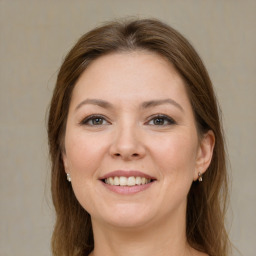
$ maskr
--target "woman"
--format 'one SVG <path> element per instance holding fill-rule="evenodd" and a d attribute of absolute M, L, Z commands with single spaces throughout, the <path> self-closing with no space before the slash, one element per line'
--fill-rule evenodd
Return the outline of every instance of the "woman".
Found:
<path fill-rule="evenodd" d="M 224 144 L 217 104 L 210 80 L 202 61 L 187 40 L 171 27 L 156 20 L 136 20 L 128 22 L 114 22 L 95 29 L 83 36 L 68 54 L 60 69 L 51 103 L 48 126 L 49 145 L 52 164 L 52 195 L 57 217 L 52 240 L 53 255 L 141 255 L 194 255 L 228 256 L 229 243 L 224 223 L 227 190 L 227 183 Z"/>

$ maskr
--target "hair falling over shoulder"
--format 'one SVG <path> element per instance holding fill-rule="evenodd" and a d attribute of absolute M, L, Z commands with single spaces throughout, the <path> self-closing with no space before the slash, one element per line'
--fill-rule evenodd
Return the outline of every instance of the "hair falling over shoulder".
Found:
<path fill-rule="evenodd" d="M 79 204 L 69 182 L 67 182 L 62 159 L 62 153 L 65 149 L 64 143 L 65 129 L 72 91 L 78 79 L 92 61 L 108 53 L 124 51 L 144 50 L 157 53 L 165 58 L 173 65 L 184 80 L 197 123 L 198 133 L 202 135 L 208 130 L 212 130 L 215 136 L 215 146 L 212 161 L 203 178 L 203 182 L 193 182 L 188 196 L 186 228 L 187 240 L 192 247 L 211 256 L 228 256 L 230 252 L 230 244 L 224 223 L 228 196 L 228 186 L 224 137 L 219 113 L 219 109 L 208 73 L 200 58 L 192 46 L 181 34 L 171 27 L 157 20 L 149 19 L 118 21 L 108 23 L 89 32 L 80 38 L 76 44 L 67 55 L 60 69 L 51 102 L 48 123 L 48 140 L 52 166 L 51 181 L 52 198 L 56 213 L 56 221 L 52 238 L 52 251 L 54 256 L 80 256 L 88 255 L 94 248 L 93 232 L 90 216 Z"/>

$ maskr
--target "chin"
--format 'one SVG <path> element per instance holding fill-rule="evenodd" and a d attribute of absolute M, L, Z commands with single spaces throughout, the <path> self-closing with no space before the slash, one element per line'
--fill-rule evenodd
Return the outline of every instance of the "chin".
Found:
<path fill-rule="evenodd" d="M 153 212 L 145 209 L 145 207 L 141 207 L 136 204 L 132 205 L 128 204 L 130 205 L 124 205 L 117 207 L 112 208 L 103 210 L 104 215 L 98 216 L 101 220 L 109 225 L 116 227 L 123 228 L 135 228 L 142 227 L 148 224 L 153 218 Z"/>

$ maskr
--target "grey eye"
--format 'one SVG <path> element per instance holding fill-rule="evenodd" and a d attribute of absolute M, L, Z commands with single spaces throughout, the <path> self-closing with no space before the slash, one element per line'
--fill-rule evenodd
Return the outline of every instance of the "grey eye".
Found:
<path fill-rule="evenodd" d="M 167 116 L 162 115 L 160 116 L 156 116 L 152 118 L 151 119 L 148 123 L 150 125 L 162 126 L 175 124 L 176 122 L 171 118 Z"/>
<path fill-rule="evenodd" d="M 91 118 L 91 123 L 94 125 L 102 125 L 104 122 L 103 118 L 93 118 L 92 120 Z"/>
<path fill-rule="evenodd" d="M 163 118 L 157 118 L 153 119 L 154 126 L 155 125 L 161 125 L 165 124 L 165 121 L 167 121 Z"/>
<path fill-rule="evenodd" d="M 104 124 L 109 124 L 109 122 L 102 116 L 92 115 L 94 116 L 90 116 L 86 117 L 83 121 L 82 119 L 81 125 L 95 126 L 106 125 Z"/>

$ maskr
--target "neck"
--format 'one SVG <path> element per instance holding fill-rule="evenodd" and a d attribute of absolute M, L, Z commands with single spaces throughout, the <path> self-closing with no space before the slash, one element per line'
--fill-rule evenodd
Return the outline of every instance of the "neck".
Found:
<path fill-rule="evenodd" d="M 189 256 L 193 255 L 192 250 L 189 246 L 186 239 L 186 231 L 185 216 L 180 216 L 178 222 L 176 218 L 174 222 L 165 218 L 161 223 L 158 222 L 154 224 L 151 223 L 142 227 L 135 228 L 118 228 L 107 225 L 100 225 L 92 219 L 94 236 L 94 250 L 91 256 L 99 256 L 103 255 L 110 256 L 125 256 L 129 255 L 138 256 L 151 256 L 155 255 L 162 256 Z"/>

